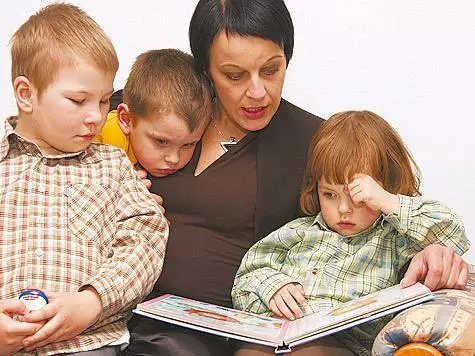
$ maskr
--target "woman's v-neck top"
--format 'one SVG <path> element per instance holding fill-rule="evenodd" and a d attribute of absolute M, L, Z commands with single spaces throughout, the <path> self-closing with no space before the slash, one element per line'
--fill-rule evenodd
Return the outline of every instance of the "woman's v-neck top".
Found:
<path fill-rule="evenodd" d="M 163 197 L 166 215 L 170 222 L 170 232 L 163 271 L 156 286 L 160 294 L 170 293 L 227 306 L 232 306 L 230 294 L 235 274 L 243 256 L 254 242 L 254 224 L 256 201 L 257 177 L 256 168 L 257 146 L 256 133 L 250 133 L 197 176 L 194 175 L 202 146 L 197 146 L 191 161 L 185 168 L 173 175 L 153 180 L 152 191 Z"/>

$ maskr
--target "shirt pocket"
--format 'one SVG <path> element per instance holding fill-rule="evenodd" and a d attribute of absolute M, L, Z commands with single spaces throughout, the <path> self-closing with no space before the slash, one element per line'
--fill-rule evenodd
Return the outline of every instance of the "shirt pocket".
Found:
<path fill-rule="evenodd" d="M 90 241 L 96 241 L 103 246 L 107 246 L 111 243 L 115 233 L 116 223 L 116 204 L 115 193 L 110 187 L 98 184 L 93 184 L 88 183 L 84 184 L 74 184 L 67 187 L 65 194 L 67 197 L 68 221 L 69 229 L 73 236 L 77 239 L 85 242 Z"/>

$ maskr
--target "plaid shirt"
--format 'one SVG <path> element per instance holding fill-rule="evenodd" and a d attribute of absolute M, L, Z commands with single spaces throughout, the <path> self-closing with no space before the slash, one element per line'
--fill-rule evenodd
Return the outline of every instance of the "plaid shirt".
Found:
<path fill-rule="evenodd" d="M 32 288 L 58 292 L 77 292 L 90 285 L 95 288 L 102 300 L 103 311 L 98 322 L 81 334 L 67 341 L 54 343 L 36 350 L 37 355 L 48 355 L 93 350 L 117 340 L 126 331 L 126 319 L 131 309 L 149 293 L 161 272 L 168 233 L 168 226 L 160 210 L 137 175 L 123 151 L 114 147 L 94 143 L 82 152 L 52 156 L 44 156 L 35 144 L 20 137 L 14 130 L 16 122 L 13 117 L 6 121 L 5 137 L 0 143 L 0 194 L 1 198 L 0 217 L 0 298 L 16 298 L 23 289 Z"/>
<path fill-rule="evenodd" d="M 371 228 L 349 238 L 338 234 L 330 230 L 323 220 L 321 215 L 296 219 L 273 232 L 253 246 L 244 257 L 236 276 L 232 292 L 233 301 L 236 308 L 259 314 L 270 314 L 269 301 L 280 288 L 289 283 L 301 283 L 308 298 L 308 306 L 303 310 L 305 314 L 314 313 L 385 288 L 397 283 L 399 270 L 418 252 L 428 245 L 434 243 L 454 248 L 457 254 L 461 254 L 469 248 L 462 221 L 446 207 L 434 201 L 424 200 L 400 195 L 400 206 L 398 214 L 380 217 Z M 383 326 L 386 321 L 378 320 Z M 378 331 L 379 326 L 375 326 L 373 330 Z"/>

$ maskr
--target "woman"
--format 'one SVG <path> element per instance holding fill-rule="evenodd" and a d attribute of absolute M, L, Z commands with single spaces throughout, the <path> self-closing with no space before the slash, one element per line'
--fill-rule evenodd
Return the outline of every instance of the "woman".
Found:
<path fill-rule="evenodd" d="M 188 166 L 171 176 L 153 180 L 152 191 L 162 195 L 171 227 L 163 271 L 155 289 L 156 294 L 171 293 L 231 307 L 230 293 L 235 273 L 244 254 L 251 245 L 281 225 L 299 216 L 298 200 L 308 144 L 322 120 L 282 99 L 281 95 L 287 66 L 293 53 L 293 23 L 283 0 L 200 0 L 191 19 L 189 33 L 191 49 L 199 70 L 207 74 L 215 91 L 216 111 Z M 229 355 L 231 351 L 225 339 L 173 326 L 150 319 L 137 318 L 130 324 L 132 337 L 128 352 L 139 355 Z M 438 253 L 448 257 L 436 260 L 430 251 L 417 258 L 413 274 L 417 280 L 422 269 L 420 262 L 449 260 L 444 270 L 453 281 L 456 272 L 451 272 L 453 252 L 437 249 Z M 329 339 L 329 347 L 338 346 Z"/>

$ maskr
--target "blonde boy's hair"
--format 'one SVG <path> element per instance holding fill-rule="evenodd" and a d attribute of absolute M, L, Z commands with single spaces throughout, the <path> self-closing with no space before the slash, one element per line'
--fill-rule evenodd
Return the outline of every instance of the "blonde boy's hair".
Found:
<path fill-rule="evenodd" d="M 191 132 L 205 127 L 210 121 L 212 109 L 210 89 L 203 74 L 196 73 L 192 56 L 177 49 L 161 49 L 159 50 L 151 50 L 141 54 L 135 60 L 123 90 L 123 101 L 127 104 L 132 118 L 143 118 L 154 113 L 163 114 L 174 113 L 181 116 L 186 122 Z"/>
<path fill-rule="evenodd" d="M 348 111 L 334 114 L 321 126 L 313 138 L 310 145 L 300 204 L 302 211 L 309 215 L 316 215 L 320 210 L 317 187 L 318 181 L 322 179 L 331 184 L 345 184 L 351 181 L 356 173 L 366 173 L 381 183 L 384 189 L 391 193 L 412 196 L 420 195 L 421 173 L 411 154 L 397 132 L 381 117 L 370 111 Z"/>
<path fill-rule="evenodd" d="M 66 67 L 75 65 L 78 57 L 90 63 L 94 63 L 99 68 L 108 73 L 115 73 L 118 68 L 118 59 L 113 45 L 110 39 L 96 22 L 82 10 L 74 5 L 62 3 L 54 3 L 43 8 L 33 15 L 15 32 L 10 41 L 12 64 L 11 68 L 12 82 L 19 76 L 26 76 L 36 87 L 39 97 L 55 79 L 60 69 Z"/>

